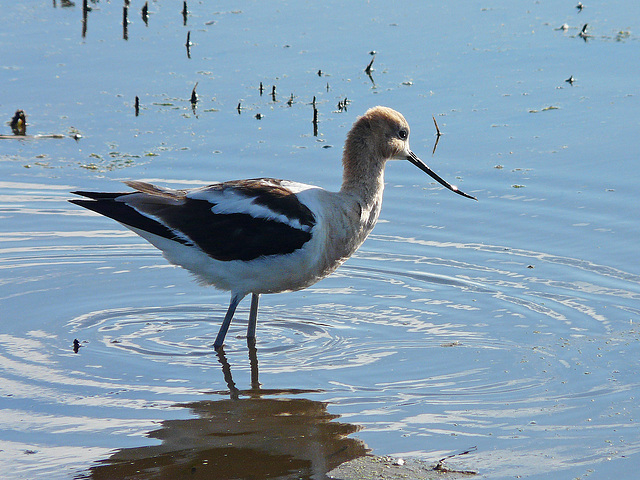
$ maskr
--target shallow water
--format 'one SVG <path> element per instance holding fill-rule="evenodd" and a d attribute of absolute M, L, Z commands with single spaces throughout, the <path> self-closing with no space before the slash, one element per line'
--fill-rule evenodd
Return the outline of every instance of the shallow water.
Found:
<path fill-rule="evenodd" d="M 640 7 L 636 2 L 588 2 L 582 12 L 563 2 L 497 2 L 440 3 L 406 2 L 396 8 L 375 1 L 346 11 L 331 3 L 191 5 L 186 27 L 178 3 L 152 2 L 147 27 L 136 2 L 130 7 L 125 41 L 121 3 L 91 3 L 83 39 L 82 7 L 49 2 L 5 5 L 0 38 L 1 113 L 8 121 L 18 107 L 27 111 L 30 134 L 65 133 L 66 139 L 0 140 L 0 465 L 7 478 L 211 478 L 321 478 L 328 469 L 366 452 L 432 460 L 477 448 L 446 463 L 490 478 L 629 477 L 640 457 L 639 409 L 640 291 L 637 152 Z M 173 186 L 198 186 L 216 180 L 263 176 L 290 178 L 334 189 L 339 188 L 341 144 L 355 117 L 377 103 L 400 110 L 412 125 L 411 148 L 445 178 L 479 199 L 477 203 L 451 194 L 406 163 L 389 163 L 382 219 L 361 250 L 334 275 L 302 292 L 262 297 L 256 350 L 249 350 L 243 337 L 250 302 L 241 303 L 222 356 L 210 348 L 228 303 L 228 294 L 197 286 L 183 270 L 169 266 L 155 249 L 117 224 L 67 203 L 72 189 L 114 190 L 122 179 L 143 179 Z M 318 136 L 313 136 L 313 96 L 319 112 Z M 196 81 L 199 100 L 195 112 L 188 101 Z M 442 132 L 435 153 L 434 115 Z M 371 79 L 363 70 L 376 50 Z M 140 116 L 134 116 L 134 96 L 140 97 Z M 590 38 L 577 36 L 585 22 Z M 187 57 L 187 30 L 193 44 Z M 347 97 L 347 111 L 336 106 Z"/>

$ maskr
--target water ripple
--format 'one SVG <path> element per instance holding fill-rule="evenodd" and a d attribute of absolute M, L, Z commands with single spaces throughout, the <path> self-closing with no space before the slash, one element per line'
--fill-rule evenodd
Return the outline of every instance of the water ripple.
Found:
<path fill-rule="evenodd" d="M 630 428 L 637 408 L 632 398 L 638 387 L 633 360 L 639 356 L 640 280 L 635 274 L 589 261 L 499 246 L 419 241 L 411 238 L 375 236 L 333 276 L 302 292 L 262 297 L 258 323 L 257 356 L 267 396 L 316 396 L 364 428 L 358 435 L 375 444 L 376 436 L 394 432 L 401 453 L 404 439 L 438 436 L 443 449 L 456 449 L 459 437 L 475 443 L 553 438 L 574 445 L 573 437 Z M 0 336 L 0 394 L 14 403 L 10 410 L 16 419 L 31 417 L 30 428 L 51 436 L 63 429 L 138 439 L 173 412 L 184 410 L 178 403 L 222 397 L 252 397 L 256 392 L 240 389 L 220 374 L 220 358 L 211 347 L 228 303 L 227 294 L 196 286 L 182 270 L 168 265 L 155 249 L 123 230 L 71 229 L 32 233 L 25 227 L 6 234 L 0 250 L 0 280 L 4 330 Z M 225 347 L 239 383 L 257 367 L 257 361 L 247 361 L 245 334 L 249 307 L 246 300 L 237 310 Z M 407 446 L 417 457 L 430 453 Z M 80 341 L 78 354 L 72 352 L 73 339 Z M 32 416 L 32 403 L 42 406 Z"/>

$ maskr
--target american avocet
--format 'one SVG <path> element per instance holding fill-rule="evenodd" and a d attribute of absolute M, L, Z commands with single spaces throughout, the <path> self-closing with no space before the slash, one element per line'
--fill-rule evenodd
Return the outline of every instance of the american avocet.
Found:
<path fill-rule="evenodd" d="M 321 188 L 290 181 L 265 178 L 229 181 L 189 190 L 175 190 L 137 181 L 124 182 L 136 191 L 126 193 L 72 192 L 92 200 L 71 200 L 71 202 L 116 220 L 160 249 L 169 262 L 183 267 L 194 274 L 200 282 L 231 292 L 231 301 L 214 344 L 215 349 L 221 347 L 237 306 L 248 293 L 253 294 L 246 338 L 255 340 L 259 294 L 299 290 L 308 287 L 331 273 L 356 251 L 376 224 L 382 204 L 384 167 L 387 160 L 398 159 L 407 160 L 447 188 L 465 197 L 475 199 L 439 177 L 409 149 L 409 125 L 401 114 L 389 108 L 380 106 L 370 109 L 356 121 L 347 136 L 343 153 L 343 182 L 340 192 L 329 192 Z"/>

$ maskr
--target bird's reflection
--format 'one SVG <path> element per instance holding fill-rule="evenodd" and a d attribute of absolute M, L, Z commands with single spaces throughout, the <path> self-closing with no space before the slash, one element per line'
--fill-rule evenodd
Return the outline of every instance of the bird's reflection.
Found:
<path fill-rule="evenodd" d="M 78 478 L 105 479 L 257 479 L 261 478 L 280 479 L 308 479 L 317 480 L 326 478 L 326 473 L 346 461 L 360 457 L 367 453 L 366 445 L 358 440 L 346 436 L 359 430 L 357 426 L 336 421 L 340 416 L 328 413 L 326 403 L 298 397 L 314 391 L 294 389 L 262 389 L 258 379 L 258 363 L 256 346 L 250 343 L 251 387 L 241 391 L 232 379 L 231 367 L 222 349 L 217 353 L 228 388 L 229 398 L 181 404 L 198 418 L 183 420 L 165 420 L 159 429 L 150 432 L 148 436 L 161 441 L 161 445 L 122 449 L 90 468 L 88 474 Z"/>

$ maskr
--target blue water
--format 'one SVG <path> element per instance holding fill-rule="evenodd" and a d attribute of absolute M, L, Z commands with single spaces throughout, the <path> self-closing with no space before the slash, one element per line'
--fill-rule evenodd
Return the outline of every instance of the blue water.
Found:
<path fill-rule="evenodd" d="M 178 478 L 187 473 L 284 478 L 292 471 L 302 478 L 320 478 L 329 467 L 369 450 L 375 454 L 436 460 L 477 446 L 477 450 L 447 463 L 491 478 L 630 477 L 639 460 L 640 265 L 636 240 L 640 234 L 637 167 L 639 113 L 640 3 L 587 2 L 581 12 L 568 2 L 441 2 L 373 2 L 348 8 L 329 2 L 189 4 L 190 15 L 183 26 L 180 2 L 151 2 L 147 27 L 135 1 L 128 10 L 127 40 L 123 39 L 122 2 L 90 2 L 84 39 L 81 2 L 66 8 L 59 1 L 4 5 L 0 32 L 0 116 L 8 121 L 18 107 L 28 113 L 28 134 L 65 134 L 65 138 L 0 139 L 0 464 L 10 478 L 111 478 L 163 464 L 154 478 Z M 256 353 L 248 351 L 243 336 L 249 304 L 241 303 L 222 358 L 210 349 L 228 301 L 227 294 L 197 286 L 183 270 L 169 266 L 155 249 L 119 225 L 67 203 L 71 190 L 125 190 L 119 180 L 138 179 L 189 188 L 213 181 L 262 176 L 287 178 L 339 189 L 341 145 L 355 118 L 377 103 L 400 110 L 411 124 L 411 149 L 443 177 L 479 199 L 476 203 L 444 190 L 405 161 L 387 165 L 385 198 L 380 222 L 360 251 L 332 276 L 302 292 L 262 297 Z M 313 136 L 313 97 L 319 112 L 318 136 Z M 443 134 L 434 153 L 434 115 Z M 200 100 L 194 112 L 189 101 L 194 84 Z M 371 79 L 363 72 L 376 51 Z M 140 115 L 134 116 L 134 96 L 140 97 Z M 188 30 L 192 44 L 189 59 L 185 45 Z M 588 39 L 577 36 L 586 22 Z M 346 112 L 336 105 L 347 98 Z"/>

